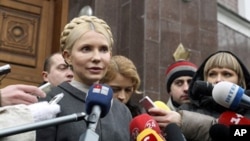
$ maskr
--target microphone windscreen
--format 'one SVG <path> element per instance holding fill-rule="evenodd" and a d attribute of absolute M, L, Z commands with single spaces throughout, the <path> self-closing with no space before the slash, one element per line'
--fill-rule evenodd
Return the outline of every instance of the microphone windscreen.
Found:
<path fill-rule="evenodd" d="M 216 103 L 217 103 L 227 108 L 234 109 L 236 109 L 239 105 L 241 100 L 244 93 L 244 89 L 233 83 L 225 81 L 224 81 L 217 83 L 214 87 L 212 92 L 212 96 Z"/>
<path fill-rule="evenodd" d="M 162 109 L 166 111 L 172 111 L 170 109 L 164 102 L 160 101 L 155 101 L 154 103 L 156 106 L 157 107 Z"/>
<path fill-rule="evenodd" d="M 213 141 L 221 141 L 223 140 L 228 141 L 229 139 L 230 134 L 230 130 L 228 126 L 221 124 L 215 124 L 212 126 L 211 127 L 209 131 L 209 134 L 212 140 Z"/>
<path fill-rule="evenodd" d="M 155 131 L 159 134 L 161 134 L 161 131 L 159 126 L 157 122 L 149 115 L 145 113 L 140 115 L 139 115 L 133 118 L 131 122 L 130 123 L 130 131 L 131 137 L 135 140 L 139 133 L 143 131 L 144 129 L 149 128 L 150 128 Z"/>
<path fill-rule="evenodd" d="M 223 124 L 228 126 L 231 125 L 250 125 L 250 120 L 243 116 L 237 113 L 230 111 L 226 111 L 224 112 L 219 116 L 218 121 L 219 124 Z"/>
<path fill-rule="evenodd" d="M 171 123 L 167 125 L 165 129 L 166 136 L 166 140 L 169 141 L 186 141 L 186 140 L 179 127 L 174 123 Z"/>
<path fill-rule="evenodd" d="M 204 95 L 211 96 L 212 94 L 213 86 L 214 88 L 213 84 L 210 83 L 205 81 L 204 81 L 199 80 L 195 81 L 191 90 L 193 94 Z"/>
<path fill-rule="evenodd" d="M 106 115 L 109 111 L 111 107 L 113 94 L 112 88 L 107 85 L 101 84 L 95 84 L 90 87 L 86 96 L 86 112 L 87 114 L 91 114 L 93 107 L 97 105 L 101 108 L 101 113 L 100 117 L 102 118 L 102 117 L 106 116 Z"/>

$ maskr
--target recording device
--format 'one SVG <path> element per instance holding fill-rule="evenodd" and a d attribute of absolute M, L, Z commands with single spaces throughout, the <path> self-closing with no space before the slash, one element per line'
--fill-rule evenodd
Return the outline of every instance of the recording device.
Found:
<path fill-rule="evenodd" d="M 169 141 L 186 141 L 186 140 L 180 129 L 177 124 L 173 123 L 171 123 L 167 125 L 164 131 L 166 134 L 166 140 Z"/>
<path fill-rule="evenodd" d="M 250 125 L 250 119 L 248 119 L 242 115 L 231 111 L 227 111 L 225 112 L 224 112 L 219 116 L 218 121 L 219 124 L 223 124 L 228 126 L 231 125 Z"/>
<path fill-rule="evenodd" d="M 213 141 L 223 141 L 221 140 L 229 141 L 230 139 L 229 140 L 230 134 L 230 128 L 228 126 L 221 124 L 215 124 L 213 125 L 212 125 L 209 131 L 209 134 L 212 140 Z"/>
<path fill-rule="evenodd" d="M 152 117 L 145 113 L 140 115 L 139 115 L 133 118 L 129 125 L 130 131 L 131 136 L 134 141 L 137 140 L 152 136 L 151 139 L 156 138 L 162 137 L 160 128 L 158 124 Z M 149 129 L 148 128 L 152 130 L 146 130 L 144 129 Z M 156 134 L 154 133 L 155 131 L 156 133 Z M 140 133 L 140 137 L 139 135 Z"/>
<path fill-rule="evenodd" d="M 210 96 L 212 95 L 212 91 L 214 86 L 213 84 L 206 81 L 196 80 L 198 81 L 195 81 L 191 90 L 192 93 L 194 94 L 203 95 Z"/>
<path fill-rule="evenodd" d="M 2 75 L 7 74 L 11 72 L 11 66 L 8 64 L 1 66 L 0 69 L 0 75 Z"/>
<path fill-rule="evenodd" d="M 88 125 L 88 127 L 85 133 L 80 136 L 80 141 L 97 141 L 99 140 L 99 136 L 95 131 L 97 125 L 100 118 L 102 118 L 106 116 L 110 110 L 112 104 L 112 100 L 113 94 L 112 88 L 107 85 L 101 84 L 95 84 L 90 87 L 85 99 L 86 103 L 86 112 L 88 115 L 87 119 Z"/>
<path fill-rule="evenodd" d="M 48 93 L 51 89 L 52 85 L 51 87 L 51 83 L 48 82 L 44 84 L 39 87 L 39 89 L 40 89 L 46 93 Z"/>
<path fill-rule="evenodd" d="M 217 103 L 227 108 L 234 109 L 239 108 L 237 107 L 242 107 L 248 109 L 250 109 L 250 97 L 249 97 L 245 94 L 244 93 L 245 90 L 239 86 L 235 84 L 230 82 L 223 81 L 218 83 L 214 86 L 212 93 L 212 96 L 216 103 Z"/>
<path fill-rule="evenodd" d="M 48 103 L 51 104 L 56 104 L 64 97 L 64 93 L 60 93 L 58 94 L 51 99 Z"/>
<path fill-rule="evenodd" d="M 156 106 L 152 100 L 147 96 L 143 97 L 139 102 L 144 108 L 147 112 L 150 108 L 156 107 Z"/>

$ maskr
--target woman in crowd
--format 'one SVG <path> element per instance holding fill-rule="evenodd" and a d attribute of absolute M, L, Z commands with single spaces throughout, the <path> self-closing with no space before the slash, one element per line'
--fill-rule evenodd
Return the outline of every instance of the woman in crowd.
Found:
<path fill-rule="evenodd" d="M 86 108 L 85 100 L 88 89 L 94 84 L 99 83 L 99 80 L 103 78 L 106 73 L 112 55 L 113 37 L 110 28 L 105 21 L 94 16 L 82 16 L 73 19 L 71 22 L 66 25 L 61 35 L 61 46 L 62 54 L 67 64 L 71 66 L 73 70 L 74 76 L 73 80 L 70 82 L 65 82 L 52 89 L 45 100 L 50 100 L 55 95 L 62 92 L 64 93 L 64 98 L 58 103 L 61 107 L 61 113 L 57 115 L 60 117 L 74 113 L 85 112 L 85 106 Z M 130 121 L 132 118 L 131 114 L 126 106 L 114 98 L 114 100 L 110 110 L 107 115 L 99 120 L 95 131 L 99 136 L 99 141 L 126 141 L 130 140 L 129 130 L 128 126 Z M 85 133 L 88 127 L 87 123 L 83 119 L 82 121 L 74 122 L 43 129 L 37 131 L 37 141 L 78 141 L 81 135 Z"/>
<path fill-rule="evenodd" d="M 116 55 L 111 58 L 110 66 L 109 67 L 107 72 L 105 76 L 100 82 L 105 83 L 112 87 L 114 93 L 113 97 L 116 98 L 123 103 L 127 105 L 127 106 L 131 112 L 133 117 L 137 116 L 137 115 L 141 114 L 141 108 L 136 104 L 132 102 L 131 98 L 132 94 L 140 94 L 142 93 L 138 90 L 140 86 L 141 81 L 136 68 L 134 64 L 131 60 L 124 56 L 120 55 Z"/>
<path fill-rule="evenodd" d="M 228 81 L 236 84 L 246 89 L 250 89 L 250 75 L 247 69 L 237 56 L 232 53 L 228 51 L 218 51 L 207 58 L 201 65 L 198 69 L 190 85 L 189 91 L 189 95 L 191 99 L 191 103 L 181 105 L 178 112 L 169 112 L 154 108 L 149 110 L 151 114 L 158 114 L 154 117 L 161 127 L 166 127 L 170 122 L 174 122 L 178 124 L 181 128 L 183 133 L 188 140 L 198 141 L 204 141 L 211 140 L 209 134 L 209 130 L 213 124 L 217 123 L 218 117 L 224 112 L 229 110 L 247 117 L 250 117 L 250 111 L 239 106 L 237 109 L 229 109 L 220 105 L 214 101 L 211 93 L 192 93 L 193 86 L 195 81 L 200 80 L 206 81 L 213 84 L 216 84 L 222 81 Z"/>

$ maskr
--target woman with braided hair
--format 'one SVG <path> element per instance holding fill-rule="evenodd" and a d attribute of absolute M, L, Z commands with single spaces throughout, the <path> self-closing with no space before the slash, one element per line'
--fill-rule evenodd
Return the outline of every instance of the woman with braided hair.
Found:
<path fill-rule="evenodd" d="M 64 98 L 58 103 L 61 107 L 61 111 L 58 117 L 64 116 L 85 111 L 85 97 L 90 86 L 96 83 L 99 83 L 99 80 L 103 78 L 107 71 L 112 54 L 113 39 L 110 27 L 106 23 L 105 21 L 94 16 L 82 16 L 73 19 L 71 22 L 66 25 L 61 35 L 61 50 L 66 63 L 71 66 L 74 74 L 74 79 L 70 82 L 64 82 L 51 90 L 46 98 L 40 100 L 49 100 L 58 93 L 64 93 Z M 125 105 L 114 99 L 109 113 L 104 117 L 99 120 L 95 131 L 99 136 L 99 141 L 126 141 L 130 140 L 129 129 L 129 123 L 132 118 L 131 113 Z M 78 141 L 81 135 L 85 133 L 88 127 L 85 121 L 81 120 L 82 121 L 68 123 L 38 130 L 37 131 L 37 141 Z"/>

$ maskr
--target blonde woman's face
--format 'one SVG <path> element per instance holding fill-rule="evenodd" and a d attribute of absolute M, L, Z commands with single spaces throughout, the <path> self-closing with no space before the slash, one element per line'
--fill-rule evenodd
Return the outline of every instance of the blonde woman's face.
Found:
<path fill-rule="evenodd" d="M 118 99 L 120 101 L 125 104 L 128 102 L 132 95 L 134 91 L 133 87 L 134 85 L 131 78 L 124 77 L 124 76 L 118 73 L 117 73 L 114 79 L 106 83 L 112 88 L 113 92 L 113 97 Z"/>
<path fill-rule="evenodd" d="M 238 76 L 236 72 L 230 69 L 226 68 L 213 68 L 209 70 L 207 76 L 207 81 L 213 84 L 214 84 L 218 83 L 222 81 L 227 81 L 231 82 L 235 84 L 238 84 L 239 80 Z"/>
<path fill-rule="evenodd" d="M 69 64 L 73 66 L 74 75 L 74 79 L 80 82 L 84 83 L 88 85 L 92 85 L 95 82 L 99 81 L 105 74 L 107 70 L 107 67 L 110 61 L 111 57 L 111 53 L 108 42 L 104 35 L 101 34 L 94 31 L 88 31 L 79 38 L 75 43 L 72 48 L 71 54 L 67 51 L 64 52 L 64 57 Z"/>

